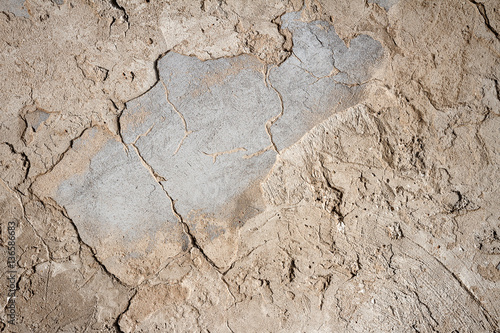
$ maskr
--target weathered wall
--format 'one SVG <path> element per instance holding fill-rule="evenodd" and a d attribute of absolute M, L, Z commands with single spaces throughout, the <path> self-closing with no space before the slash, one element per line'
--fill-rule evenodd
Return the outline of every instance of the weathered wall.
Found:
<path fill-rule="evenodd" d="M 500 5 L 497 0 L 439 1 L 290 0 L 286 1 L 0 0 L 0 101 L 0 196 L 1 204 L 0 265 L 4 287 L 13 273 L 16 289 L 16 325 L 9 323 L 9 288 L 1 288 L 0 331 L 11 332 L 407 332 L 494 332 L 500 329 L 500 190 Z M 10 263 L 9 242 L 15 240 L 15 265 Z"/>

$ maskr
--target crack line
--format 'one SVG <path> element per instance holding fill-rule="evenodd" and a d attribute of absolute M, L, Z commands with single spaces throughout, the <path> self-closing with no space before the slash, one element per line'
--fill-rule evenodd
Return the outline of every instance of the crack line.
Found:
<path fill-rule="evenodd" d="M 475 5 L 480 14 L 483 18 L 486 26 L 490 32 L 492 32 L 497 39 L 500 40 L 500 36 L 499 34 L 491 24 L 489 19 L 486 13 L 486 10 L 484 4 L 479 2 L 475 0 L 469 0 L 471 3 Z"/>
<path fill-rule="evenodd" d="M 251 159 L 251 158 L 259 156 L 266 152 L 270 150 L 274 150 L 275 146 L 271 144 L 270 145 L 262 149 L 251 154 L 247 154 L 243 156 L 243 159 Z"/>
<path fill-rule="evenodd" d="M 166 179 L 158 174 L 145 160 L 143 156 L 141 154 L 137 146 L 133 143 L 131 143 L 131 145 L 134 149 L 136 153 L 144 167 L 148 170 L 151 175 L 155 180 L 155 181 L 161 185 L 160 181 L 166 181 Z"/>
<path fill-rule="evenodd" d="M 193 132 L 193 131 L 188 130 L 187 122 L 186 121 L 183 115 L 175 106 L 170 100 L 168 96 L 168 90 L 166 86 L 166 85 L 162 79 L 159 79 L 163 86 L 167 103 L 170 105 L 180 118 L 183 124 L 184 130 L 184 135 L 177 147 L 177 148 L 173 154 L 174 155 L 176 155 L 187 136 Z"/>
<path fill-rule="evenodd" d="M 276 151 L 278 155 L 280 153 L 273 139 L 271 128 L 278 119 L 283 116 L 284 112 L 284 104 L 282 96 L 280 92 L 274 87 L 269 79 L 269 74 L 271 69 L 268 66 L 266 69 L 265 80 L 270 88 L 274 90 L 278 97 L 280 101 L 280 113 L 267 121 L 265 125 L 265 129 L 267 134 L 269 137 L 271 143 L 272 149 Z"/>
<path fill-rule="evenodd" d="M 192 233 L 188 224 L 184 220 L 181 215 L 177 211 L 175 205 L 175 201 L 170 195 L 165 187 L 161 182 L 166 180 L 165 178 L 156 173 L 156 171 L 146 161 L 140 153 L 139 149 L 133 144 L 132 145 L 143 165 L 150 173 L 161 188 L 169 200 L 171 204 L 171 208 L 174 215 L 176 216 L 183 228 L 183 231 L 189 239 L 191 245 L 191 249 L 196 248 L 200 252 L 203 257 L 221 276 L 222 274 L 220 269 L 205 253 L 202 247 L 198 243 L 196 237 Z"/>
<path fill-rule="evenodd" d="M 247 149 L 243 147 L 238 147 L 240 148 L 233 148 L 235 149 L 219 152 L 211 153 L 201 152 L 205 155 L 210 156 L 213 158 L 213 163 L 215 163 L 218 156 L 229 154 L 231 154 L 242 151 L 247 151 Z"/>
<path fill-rule="evenodd" d="M 143 133 L 138 135 L 132 144 L 135 145 L 140 138 L 143 137 L 147 136 L 151 131 L 154 128 L 155 124 L 153 124 L 147 131 Z"/>
<path fill-rule="evenodd" d="M 54 261 L 53 256 L 51 250 L 50 252 L 50 248 L 43 237 L 39 234 L 38 230 L 34 227 L 33 223 L 29 220 L 26 213 L 26 209 L 21 197 L 21 195 L 15 190 L 11 189 L 5 181 L 1 178 L 0 177 L 0 181 L 3 186 L 14 195 L 17 200 L 18 201 L 21 208 L 22 213 L 22 217 L 25 219 L 32 229 L 34 233 L 38 238 L 41 242 L 46 251 L 50 261 Z"/>

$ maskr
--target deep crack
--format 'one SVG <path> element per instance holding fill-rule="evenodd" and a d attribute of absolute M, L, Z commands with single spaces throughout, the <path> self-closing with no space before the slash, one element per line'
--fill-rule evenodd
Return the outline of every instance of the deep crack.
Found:
<path fill-rule="evenodd" d="M 196 237 L 192 233 L 188 224 L 184 220 L 182 216 L 177 212 L 175 205 L 175 201 L 170 195 L 165 187 L 162 182 L 167 180 L 157 173 L 149 163 L 144 159 L 136 145 L 131 144 L 137 154 L 143 165 L 149 172 L 163 191 L 169 200 L 171 205 L 172 212 L 177 218 L 179 222 L 182 225 L 184 234 L 187 236 L 191 244 L 191 248 L 195 248 L 200 251 L 200 252 L 204 258 L 218 273 L 222 275 L 220 269 L 206 254 L 203 249 L 198 243 Z"/>

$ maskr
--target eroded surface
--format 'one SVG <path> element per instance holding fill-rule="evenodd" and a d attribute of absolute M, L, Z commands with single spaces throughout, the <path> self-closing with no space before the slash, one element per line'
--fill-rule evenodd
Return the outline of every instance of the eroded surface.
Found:
<path fill-rule="evenodd" d="M 0 273 L 7 279 L 8 221 L 16 221 L 16 325 L 9 324 L 6 310 L 0 316 L 0 331 L 11 332 L 371 332 L 389 331 L 452 332 L 497 332 L 500 309 L 500 214 L 499 209 L 500 53 L 498 1 L 363 1 L 290 0 L 286 1 L 131 1 L 31 0 L 0 3 L 0 52 L 2 81 L 0 92 Z M 2 307 L 10 303 L 6 288 L 0 289 Z"/>
<path fill-rule="evenodd" d="M 159 80 L 153 88 L 140 97 L 128 103 L 120 118 L 121 137 L 125 146 L 111 138 L 92 154 L 87 146 L 95 145 L 94 130 L 75 142 L 76 155 L 91 156 L 87 170 L 62 182 L 52 197 L 66 209 L 81 232 L 83 241 L 95 248 L 109 270 L 125 281 L 136 280 L 127 269 L 129 256 L 171 257 L 178 253 L 187 236 L 179 232 L 178 214 L 190 227 L 190 232 L 203 246 L 208 256 L 220 267 L 229 267 L 234 251 L 220 252 L 220 243 L 235 246 L 235 228 L 265 208 L 256 191 L 248 195 L 266 175 L 274 162 L 277 153 L 292 144 L 317 122 L 359 99 L 363 88 L 360 84 L 370 78 L 370 72 L 383 55 L 380 43 L 365 35 L 356 37 L 348 49 L 328 23 L 319 20 L 306 24 L 300 20 L 301 12 L 283 15 L 283 27 L 291 30 L 294 36 L 293 56 L 278 67 L 270 68 L 253 56 L 243 55 L 233 58 L 205 61 L 171 52 L 158 61 Z M 154 273 L 164 261 L 160 259 L 149 271 Z M 150 242 L 148 246 L 129 246 L 139 241 Z M 140 269 L 137 280 L 142 280 L 144 272 Z M 224 238 L 214 243 L 220 235 Z"/>

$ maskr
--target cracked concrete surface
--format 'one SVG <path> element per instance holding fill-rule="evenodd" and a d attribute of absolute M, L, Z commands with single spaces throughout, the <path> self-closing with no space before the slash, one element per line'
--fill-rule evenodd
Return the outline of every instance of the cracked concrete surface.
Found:
<path fill-rule="evenodd" d="M 1 288 L 0 332 L 497 332 L 500 328 L 500 208 L 498 180 L 500 176 L 500 8 L 497 0 L 441 1 L 344 1 L 310 0 L 242 1 L 0 0 L 1 111 L 0 116 L 0 272 L 7 286 L 10 221 L 16 223 L 16 321 L 8 323 L 8 289 Z"/>

